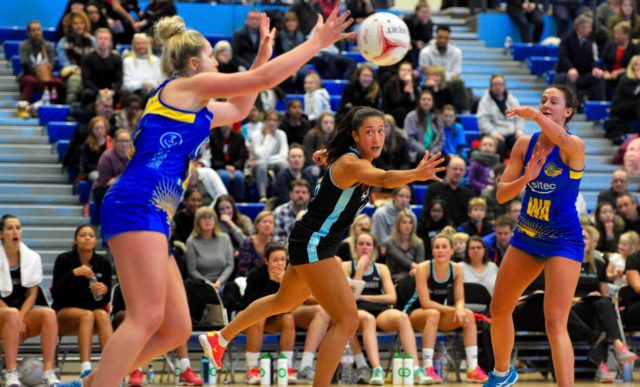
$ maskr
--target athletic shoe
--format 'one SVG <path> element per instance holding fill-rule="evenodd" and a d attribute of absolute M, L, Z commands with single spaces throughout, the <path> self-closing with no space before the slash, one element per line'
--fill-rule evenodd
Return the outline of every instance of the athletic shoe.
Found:
<path fill-rule="evenodd" d="M 384 385 L 385 374 L 383 369 L 380 367 L 374 367 L 372 371 L 372 375 L 369 381 L 370 386 L 371 385 Z"/>
<path fill-rule="evenodd" d="M 219 342 L 219 331 L 213 331 L 205 334 L 199 335 L 198 339 L 203 349 L 204 353 L 211 363 L 219 370 L 222 368 L 222 362 L 226 347 L 221 345 Z"/>
<path fill-rule="evenodd" d="M 309 366 L 308 366 L 303 369 L 298 371 L 297 375 L 297 379 L 299 384 L 313 384 L 313 382 L 315 375 L 315 371 L 313 367 Z"/>
<path fill-rule="evenodd" d="M 508 387 L 513 386 L 518 379 L 518 375 L 511 366 L 505 376 L 497 376 L 493 371 L 488 374 L 488 380 L 484 383 L 483 387 Z"/>
<path fill-rule="evenodd" d="M 370 379 L 371 379 L 371 369 L 367 366 L 361 366 L 356 369 L 356 383 L 359 384 L 368 384 Z"/>
<path fill-rule="evenodd" d="M 599 383 L 614 383 L 616 374 L 612 372 L 610 372 L 606 363 L 607 362 L 601 362 L 596 371 L 596 372 L 594 380 Z"/>
<path fill-rule="evenodd" d="M 416 367 L 414 370 L 414 384 L 421 385 L 429 385 L 434 383 L 433 378 L 432 378 L 426 374 L 425 370 L 421 367 Z"/>
<path fill-rule="evenodd" d="M 20 381 L 20 376 L 19 372 L 15 369 L 10 371 L 5 371 L 4 376 L 4 386 L 7 387 L 19 387 L 21 386 Z"/>
<path fill-rule="evenodd" d="M 80 377 L 82 379 L 86 378 L 86 377 L 92 373 L 92 369 L 86 369 L 86 370 L 81 372 Z"/>
<path fill-rule="evenodd" d="M 56 374 L 54 370 L 46 370 L 48 371 L 44 371 L 42 378 L 45 384 L 49 387 L 56 387 L 61 383 Z"/>
<path fill-rule="evenodd" d="M 58 383 L 58 387 L 83 387 L 83 383 L 82 380 L 69 380 L 71 381 L 61 382 L 59 385 Z"/>
<path fill-rule="evenodd" d="M 246 384 L 253 385 L 259 385 L 260 383 L 260 371 L 257 367 L 253 367 L 248 370 L 245 375 L 245 380 Z"/>
<path fill-rule="evenodd" d="M 605 340 L 607 336 L 605 331 L 601 331 L 598 335 L 593 342 L 590 342 L 590 347 L 587 358 L 591 363 L 598 364 L 602 359 L 603 353 L 607 352 L 606 351 L 606 345 Z"/>
<path fill-rule="evenodd" d="M 144 383 L 143 382 L 143 374 L 142 372 L 139 368 L 130 373 L 129 377 L 128 386 L 131 387 L 142 387 Z"/>
<path fill-rule="evenodd" d="M 478 366 L 476 366 L 476 368 L 472 370 L 468 370 L 467 373 L 467 381 L 473 383 L 483 383 L 487 381 L 488 377 L 486 373 Z"/>
<path fill-rule="evenodd" d="M 297 370 L 296 372 L 296 370 L 292 368 L 288 368 L 287 371 L 287 380 L 288 384 L 297 384 L 298 380 Z"/>
<path fill-rule="evenodd" d="M 431 378 L 434 384 L 442 384 L 442 378 L 435 372 L 435 368 L 432 366 L 430 367 L 425 367 L 425 371 L 427 375 L 427 376 Z"/>
<path fill-rule="evenodd" d="M 194 386 L 203 386 L 203 380 L 195 374 L 193 370 L 190 368 L 186 368 L 185 370 L 181 372 L 179 379 L 179 385 Z"/>
<path fill-rule="evenodd" d="M 623 343 L 621 349 L 618 349 L 614 347 L 614 352 L 616 360 L 621 364 L 633 363 L 637 358 L 638 356 L 627 348 Z"/>

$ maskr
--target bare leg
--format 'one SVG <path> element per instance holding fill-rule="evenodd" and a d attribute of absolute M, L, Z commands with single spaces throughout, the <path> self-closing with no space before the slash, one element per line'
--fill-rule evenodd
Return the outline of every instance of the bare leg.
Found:
<path fill-rule="evenodd" d="M 270 318 L 266 320 L 264 330 L 270 333 L 280 332 L 280 339 L 279 343 L 280 347 L 280 351 L 293 351 L 295 343 L 295 338 L 296 332 L 294 319 L 291 313 L 287 313 Z"/>
<path fill-rule="evenodd" d="M 93 311 L 95 324 L 98 334 L 101 348 L 104 348 L 107 342 L 113 334 L 113 330 L 111 322 L 108 314 L 105 310 L 101 309 L 97 309 Z"/>
<path fill-rule="evenodd" d="M 292 312 L 297 325 L 295 326 L 307 329 L 307 334 L 305 339 L 304 352 L 311 352 L 315 353 L 320 345 L 322 339 L 329 327 L 331 322 L 330 318 L 326 312 L 318 305 L 303 305 Z M 311 318 L 306 316 L 311 314 Z"/>
<path fill-rule="evenodd" d="M 581 266 L 579 262 L 561 257 L 551 257 L 547 262 L 545 269 L 545 287 L 550 287 L 549 291 L 545 291 L 544 306 L 546 331 L 550 342 L 557 384 L 561 387 L 574 385 L 574 355 L 572 345 L 568 333 L 567 325 L 572 301 L 580 274 Z"/>
<path fill-rule="evenodd" d="M 56 314 L 54 310 L 50 308 L 34 308 L 26 314 L 24 320 L 27 330 L 27 337 L 41 336 L 42 351 L 44 363 L 44 370 L 50 370 L 54 368 L 55 362 L 55 356 L 58 338 L 58 327 L 56 319 Z"/>
<path fill-rule="evenodd" d="M 78 339 L 78 345 L 80 360 L 82 362 L 90 361 L 91 350 L 95 319 L 92 311 L 84 309 L 72 307 L 60 309 L 57 315 L 59 330 L 62 335 L 77 335 Z"/>
<path fill-rule="evenodd" d="M 440 311 L 433 309 L 416 309 L 411 313 L 410 318 L 414 330 L 422 331 L 422 347 L 427 348 L 434 349 L 437 337 L 438 327 L 440 323 L 441 315 Z"/>
<path fill-rule="evenodd" d="M 376 329 L 376 318 L 370 313 L 362 310 L 358 310 L 359 324 L 358 330 L 362 333 L 363 343 L 370 363 L 372 368 L 380 367 L 379 352 Z"/>
<path fill-rule="evenodd" d="M 542 271 L 544 267 L 544 263 L 535 259 L 522 251 L 513 247 L 509 247 L 499 269 L 491 304 L 491 313 L 492 319 L 491 330 L 492 344 L 495 360 L 495 369 L 500 372 L 508 372 L 510 365 L 510 358 L 514 343 L 514 337 L 515 333 L 512 315 L 519 298 L 527 287 Z"/>
<path fill-rule="evenodd" d="M 419 366 L 419 360 L 417 352 L 417 347 L 415 335 L 408 315 L 398 310 L 391 309 L 382 313 L 376 318 L 378 327 L 384 332 L 399 332 L 401 345 L 405 353 L 410 354 L 414 360 L 414 366 Z"/>
<path fill-rule="evenodd" d="M 20 339 L 18 329 L 20 320 L 19 309 L 8 307 L 2 307 L 0 310 L 0 332 L 2 332 L 2 339 L 5 358 L 5 365 L 7 370 L 12 370 L 17 368 L 17 356 L 19 343 Z"/>
<path fill-rule="evenodd" d="M 452 311 L 443 313 L 438 328 L 441 331 L 448 332 L 463 327 L 463 341 L 465 347 L 473 346 L 477 345 L 477 328 L 474 316 L 472 311 L 468 309 L 465 309 L 465 318 L 464 322 L 454 321 L 455 313 Z"/>

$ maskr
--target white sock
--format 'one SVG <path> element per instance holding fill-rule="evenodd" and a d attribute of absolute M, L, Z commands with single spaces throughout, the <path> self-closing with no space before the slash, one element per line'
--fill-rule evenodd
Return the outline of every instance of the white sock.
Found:
<path fill-rule="evenodd" d="M 245 357 L 246 355 L 246 363 L 247 369 L 256 368 L 258 367 L 260 353 L 258 352 L 246 352 Z"/>
<path fill-rule="evenodd" d="M 299 369 L 302 370 L 306 368 L 307 367 L 312 367 L 313 369 L 313 362 L 315 357 L 315 353 L 313 352 L 305 352 L 307 351 L 303 352 L 302 358 Z"/>
<path fill-rule="evenodd" d="M 355 365 L 356 363 L 356 368 L 364 367 L 368 367 L 368 365 L 366 361 L 363 353 L 361 351 L 361 353 L 354 355 Z"/>
<path fill-rule="evenodd" d="M 183 371 L 191 367 L 190 359 L 188 358 L 183 358 L 178 360 L 181 368 Z"/>
<path fill-rule="evenodd" d="M 506 376 L 509 371 L 508 370 L 504 372 L 497 371 L 494 367 L 493 373 L 497 376 L 499 377 L 503 377 Z"/>
<path fill-rule="evenodd" d="M 80 364 L 81 369 L 81 373 L 85 372 L 87 370 L 91 370 L 92 368 L 91 362 L 89 361 L 85 361 Z"/>
<path fill-rule="evenodd" d="M 465 350 L 467 362 L 467 369 L 470 370 L 475 370 L 478 365 L 478 347 L 476 346 L 468 346 L 470 347 L 465 347 Z"/>
<path fill-rule="evenodd" d="M 218 341 L 221 346 L 226 347 L 228 345 L 229 341 L 225 339 L 220 331 L 218 333 Z"/>
<path fill-rule="evenodd" d="M 281 354 L 285 355 L 287 359 L 287 367 L 289 368 L 293 368 L 293 351 L 281 351 Z"/>
<path fill-rule="evenodd" d="M 424 367 L 433 367 L 433 363 L 434 349 L 432 348 L 423 348 L 422 351 L 423 361 Z"/>

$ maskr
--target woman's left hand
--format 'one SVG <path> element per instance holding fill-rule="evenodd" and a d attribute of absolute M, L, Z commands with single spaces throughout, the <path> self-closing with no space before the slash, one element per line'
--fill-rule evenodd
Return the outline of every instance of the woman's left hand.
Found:
<path fill-rule="evenodd" d="M 312 158 L 315 163 L 321 166 L 327 164 L 327 154 L 326 149 L 322 149 L 314 152 Z"/>
<path fill-rule="evenodd" d="M 108 288 L 105 284 L 101 282 L 98 282 L 90 286 L 90 288 L 92 292 L 95 296 L 102 296 L 108 293 Z"/>
<path fill-rule="evenodd" d="M 519 116 L 520 117 L 524 119 L 531 119 L 531 120 L 535 119 L 538 115 L 538 111 L 535 109 L 525 106 L 515 108 L 511 109 L 507 109 L 506 112 L 507 117 Z"/>
<path fill-rule="evenodd" d="M 270 18 L 264 13 L 260 13 L 260 23 L 259 27 L 260 41 L 258 52 L 256 58 L 261 60 L 265 62 L 269 60 L 272 56 L 273 52 L 273 46 L 275 39 L 276 28 L 269 30 L 270 24 Z"/>
<path fill-rule="evenodd" d="M 463 328 L 467 325 L 468 321 L 466 317 L 466 314 L 464 309 L 459 309 L 457 307 L 454 313 L 454 321 L 460 323 Z"/>

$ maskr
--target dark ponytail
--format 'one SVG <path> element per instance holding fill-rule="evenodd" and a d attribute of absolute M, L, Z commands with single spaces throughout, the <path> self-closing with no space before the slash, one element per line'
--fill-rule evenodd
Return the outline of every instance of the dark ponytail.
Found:
<path fill-rule="evenodd" d="M 384 114 L 380 111 L 373 108 L 361 106 L 357 106 L 350 109 L 338 124 L 336 128 L 334 137 L 327 146 L 327 163 L 330 165 L 349 150 L 349 148 L 355 145 L 355 141 L 353 138 L 352 132 L 357 131 L 365 120 L 370 117 L 380 117 L 384 122 Z"/>

